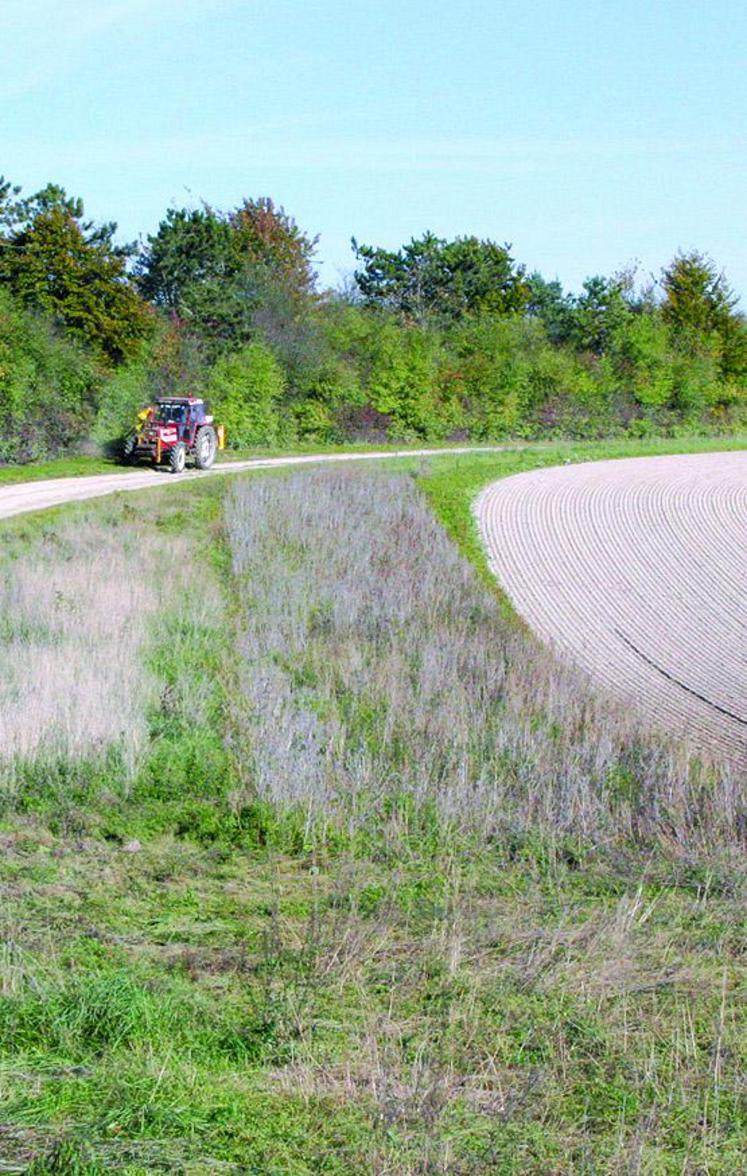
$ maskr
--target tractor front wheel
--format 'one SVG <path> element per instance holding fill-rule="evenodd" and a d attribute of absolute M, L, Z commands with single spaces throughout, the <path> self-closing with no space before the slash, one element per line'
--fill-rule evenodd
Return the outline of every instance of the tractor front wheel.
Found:
<path fill-rule="evenodd" d="M 196 467 L 201 470 L 207 470 L 211 468 L 215 461 L 217 446 L 217 438 L 214 430 L 210 425 L 200 428 L 196 438 L 194 450 L 195 462 Z"/>
<path fill-rule="evenodd" d="M 169 464 L 172 473 L 178 474 L 184 471 L 186 463 L 186 445 L 182 442 L 178 442 L 169 452 Z"/>

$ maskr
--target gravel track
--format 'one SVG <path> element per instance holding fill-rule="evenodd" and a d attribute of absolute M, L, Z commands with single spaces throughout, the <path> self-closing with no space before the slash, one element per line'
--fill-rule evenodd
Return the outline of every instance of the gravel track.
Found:
<path fill-rule="evenodd" d="M 638 709 L 657 726 L 687 739 L 694 749 L 719 752 L 745 766 L 747 758 L 747 451 L 626 459 L 544 469 L 504 479 L 485 488 L 475 504 L 476 519 L 491 567 L 518 612 L 541 638 L 588 671 L 602 687 Z"/>
<path fill-rule="evenodd" d="M 178 485 L 189 479 L 210 477 L 220 474 L 278 467 L 371 460 L 389 460 L 398 458 L 444 456 L 485 452 L 499 452 L 516 446 L 472 446 L 444 449 L 393 450 L 268 458 L 259 458 L 233 462 L 222 462 L 208 472 L 189 471 L 180 475 L 174 475 L 164 469 L 144 467 L 128 472 L 23 482 L 0 487 L 0 519 L 24 513 L 124 491 Z"/>

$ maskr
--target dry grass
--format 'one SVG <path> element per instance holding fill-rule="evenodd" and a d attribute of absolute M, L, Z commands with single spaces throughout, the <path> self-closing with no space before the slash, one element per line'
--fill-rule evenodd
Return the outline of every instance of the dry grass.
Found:
<path fill-rule="evenodd" d="M 138 526 L 137 512 L 82 510 L 47 533 L 21 559 L 7 559 L 0 571 L 0 754 L 6 773 L 15 761 L 52 757 L 59 761 L 91 757 L 115 747 L 132 771 L 148 741 L 148 713 L 157 701 L 158 683 L 148 668 L 146 654 L 154 642 L 159 616 L 179 599 L 188 618 L 217 607 L 217 590 L 211 582 L 195 581 L 188 538 L 170 534 L 166 540 Z"/>
<path fill-rule="evenodd" d="M 146 585 L 129 651 L 144 693 L 130 711 L 132 729 L 149 733 L 150 753 L 119 793 L 115 770 L 87 773 L 68 760 L 46 797 L 47 764 L 28 774 L 24 804 L 5 808 L 0 837 L 0 1100 L 0 1166 L 35 1172 L 258 1172 L 334 1176 L 478 1176 L 499 1173 L 691 1176 L 739 1172 L 744 1149 L 744 904 L 735 854 L 697 855 L 697 848 L 734 845 L 736 785 L 717 773 L 697 779 L 670 749 L 649 742 L 500 618 L 495 598 L 447 543 L 410 480 L 352 475 L 251 483 L 233 490 L 228 512 L 240 593 L 237 617 L 244 692 L 236 691 L 229 611 L 219 605 L 213 559 L 221 490 L 217 479 L 185 492 L 78 512 L 56 540 L 46 536 L 4 551 L 7 592 L 33 569 L 45 602 L 24 614 L 37 625 L 71 567 L 90 618 L 91 643 L 110 640 L 106 617 L 122 586 L 86 587 L 84 567 Z M 83 693 L 76 706 L 81 756 L 91 736 Z M 85 657 L 79 624 L 64 638 Z M 305 839 L 299 811 L 323 834 Z M 225 741 L 227 701 L 234 693 L 231 738 Z"/>
<path fill-rule="evenodd" d="M 482 586 L 432 516 L 411 478 L 343 472 L 322 473 L 240 484 L 229 493 L 227 517 L 235 570 L 243 587 L 242 650 L 247 713 L 246 783 L 276 805 L 306 809 L 312 819 L 333 814 L 359 827 L 393 813 L 392 802 L 407 798 L 421 808 L 431 805 L 456 827 L 482 828 L 488 837 L 539 830 L 555 838 L 570 834 L 587 841 L 657 838 L 678 847 L 736 843 L 745 806 L 741 784 L 724 765 L 692 765 L 678 747 L 650 737 L 631 716 L 594 696 L 586 679 L 561 665 L 501 615 L 495 596 Z"/>

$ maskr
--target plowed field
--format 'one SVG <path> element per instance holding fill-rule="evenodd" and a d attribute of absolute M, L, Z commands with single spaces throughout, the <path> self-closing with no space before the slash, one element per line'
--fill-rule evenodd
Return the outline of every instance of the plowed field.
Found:
<path fill-rule="evenodd" d="M 602 687 L 638 708 L 657 726 L 686 737 L 695 749 L 715 750 L 747 765 L 747 452 L 732 452 L 616 460 L 538 470 L 494 482 L 480 494 L 475 514 L 492 569 L 518 612 L 542 639 L 588 671 Z"/>

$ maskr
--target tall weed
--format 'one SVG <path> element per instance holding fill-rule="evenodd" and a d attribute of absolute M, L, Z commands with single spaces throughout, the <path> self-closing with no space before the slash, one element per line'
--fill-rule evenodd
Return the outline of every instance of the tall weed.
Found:
<path fill-rule="evenodd" d="M 658 839 L 682 846 L 730 843 L 736 840 L 744 802 L 737 782 L 722 765 L 690 763 L 683 750 L 649 734 L 636 718 L 595 695 L 583 675 L 562 665 L 502 614 L 496 595 L 481 583 L 431 514 L 411 478 L 334 471 L 246 483 L 232 488 L 225 507 L 235 570 L 241 587 L 240 649 L 243 656 L 243 765 L 247 787 L 283 809 L 305 812 L 309 825 L 329 821 L 375 837 L 384 825 L 426 831 L 431 820 L 490 839 L 541 834 L 593 842 Z"/>

